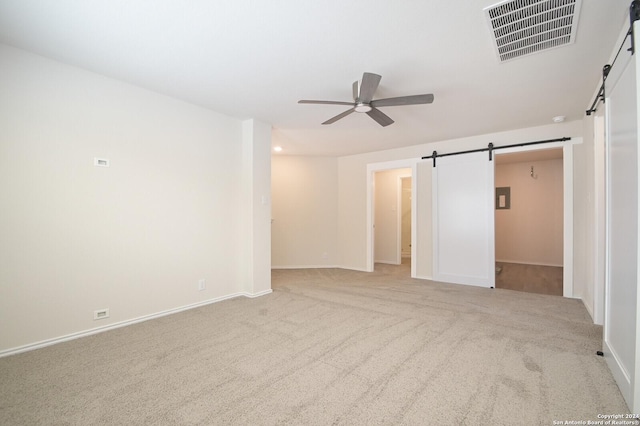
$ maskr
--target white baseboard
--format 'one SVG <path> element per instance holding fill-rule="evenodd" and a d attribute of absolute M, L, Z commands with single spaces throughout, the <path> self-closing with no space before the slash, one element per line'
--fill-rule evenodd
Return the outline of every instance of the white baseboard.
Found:
<path fill-rule="evenodd" d="M 272 293 L 272 289 L 268 289 L 263 291 L 255 293 L 249 293 L 245 292 L 241 293 L 241 295 L 249 298 L 254 298 L 258 297 Z"/>
<path fill-rule="evenodd" d="M 107 325 L 50 339 L 45 340 L 13 348 L 6 349 L 0 351 L 0 358 L 42 348 L 56 344 L 92 335 L 142 322 L 158 318 L 207 305 L 239 297 L 256 298 L 273 292 L 269 289 L 257 293 L 239 292 L 171 309 Z"/>
<path fill-rule="evenodd" d="M 603 339 L 603 347 L 604 357 L 607 364 L 623 397 L 627 403 L 628 407 L 631 407 L 633 403 L 632 396 L 632 383 L 629 375 L 620 359 L 620 357 L 614 347 L 611 347 L 606 339 Z"/>
<path fill-rule="evenodd" d="M 335 265 L 297 265 L 293 266 L 272 266 L 271 269 L 311 269 L 330 268 L 340 268 L 339 266 Z"/>
<path fill-rule="evenodd" d="M 600 325 L 602 326 L 604 324 L 596 322 L 594 315 L 593 308 L 593 306 L 587 304 L 585 300 L 580 297 L 572 297 L 575 298 L 580 299 L 588 312 L 592 320 L 595 325 Z"/>
<path fill-rule="evenodd" d="M 433 277 L 431 276 L 417 276 L 413 278 L 419 279 L 426 280 L 428 280 L 433 281 Z"/>
<path fill-rule="evenodd" d="M 593 312 L 592 307 L 587 304 L 584 299 L 580 298 L 577 299 L 580 299 L 583 303 L 583 304 L 588 312 L 591 318 L 594 323 L 595 324 Z"/>
<path fill-rule="evenodd" d="M 382 260 L 375 260 L 374 263 L 388 264 L 393 265 L 399 265 L 399 263 L 397 261 L 393 260 L 394 261 Z"/>
<path fill-rule="evenodd" d="M 364 268 L 347 266 L 342 265 L 344 266 L 338 266 L 338 268 L 343 269 L 369 273 L 372 272 Z"/>
<path fill-rule="evenodd" d="M 563 265 L 544 263 L 532 262 L 528 261 L 514 260 L 496 259 L 496 262 L 503 263 L 511 263 L 527 265 L 540 266 L 561 267 L 563 267 Z"/>
<path fill-rule="evenodd" d="M 282 270 L 305 269 L 312 269 L 333 268 L 351 270 L 365 272 L 372 272 L 363 268 L 335 265 L 302 265 L 298 266 L 272 266 L 272 270 Z"/>

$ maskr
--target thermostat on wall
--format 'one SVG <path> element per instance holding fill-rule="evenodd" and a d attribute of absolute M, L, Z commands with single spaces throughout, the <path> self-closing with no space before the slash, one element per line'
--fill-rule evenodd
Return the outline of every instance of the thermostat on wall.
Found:
<path fill-rule="evenodd" d="M 109 167 L 109 160 L 104 158 L 100 158 L 94 157 L 94 165 L 100 167 Z"/>

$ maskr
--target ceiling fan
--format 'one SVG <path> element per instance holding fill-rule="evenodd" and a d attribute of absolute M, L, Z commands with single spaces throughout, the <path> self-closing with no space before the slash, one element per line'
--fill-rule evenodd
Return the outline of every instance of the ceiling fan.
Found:
<path fill-rule="evenodd" d="M 379 124 L 385 127 L 395 122 L 392 119 L 377 108 L 379 107 L 408 105 L 427 104 L 434 102 L 434 94 L 415 95 L 373 100 L 373 96 L 381 80 L 381 76 L 373 73 L 369 73 L 365 72 L 361 82 L 355 81 L 352 86 L 353 96 L 354 102 L 312 100 L 301 100 L 297 102 L 300 104 L 316 104 L 347 105 L 352 107 L 348 110 L 322 123 L 324 125 L 331 124 L 341 119 L 354 112 L 366 113 Z"/>

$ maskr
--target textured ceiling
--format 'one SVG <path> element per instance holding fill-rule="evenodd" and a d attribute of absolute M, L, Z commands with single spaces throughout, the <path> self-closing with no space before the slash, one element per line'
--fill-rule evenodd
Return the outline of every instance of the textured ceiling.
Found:
<path fill-rule="evenodd" d="M 274 144 L 282 145 L 286 154 L 346 155 L 552 123 L 551 117 L 563 114 L 569 120 L 581 120 L 592 99 L 603 67 L 627 18 L 630 0 L 583 0 L 576 43 L 500 64 L 496 59 L 483 9 L 497 1 L 408 0 L 396 3 L 384 0 L 271 0 L 188 1 L 182 0 L 0 0 L 0 42 L 194 103 L 239 118 L 255 118 L 273 125 Z M 319 123 L 347 109 L 341 106 L 296 104 L 299 99 L 351 100 L 351 84 L 366 71 L 383 75 L 375 98 L 431 93 L 436 96 L 433 105 L 381 107 L 396 123 L 383 129 L 365 114 L 353 114 L 327 127 Z"/>

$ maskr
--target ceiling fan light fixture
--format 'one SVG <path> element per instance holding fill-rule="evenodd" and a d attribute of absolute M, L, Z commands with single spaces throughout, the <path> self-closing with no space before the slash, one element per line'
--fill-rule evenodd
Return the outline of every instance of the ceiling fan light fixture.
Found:
<path fill-rule="evenodd" d="M 381 99 L 373 99 L 376 90 L 381 79 L 380 75 L 365 72 L 360 83 L 357 81 L 352 84 L 353 102 L 318 100 L 298 100 L 299 104 L 341 105 L 350 106 L 349 109 L 323 122 L 322 125 L 329 125 L 355 112 L 361 113 L 365 113 L 372 119 L 377 122 L 380 126 L 385 127 L 395 122 L 384 113 L 378 109 L 379 107 L 398 106 L 429 104 L 433 102 L 434 98 L 433 94 L 429 94 L 405 96 Z"/>

